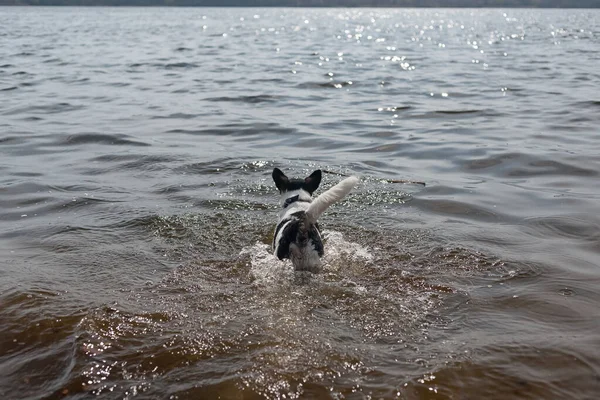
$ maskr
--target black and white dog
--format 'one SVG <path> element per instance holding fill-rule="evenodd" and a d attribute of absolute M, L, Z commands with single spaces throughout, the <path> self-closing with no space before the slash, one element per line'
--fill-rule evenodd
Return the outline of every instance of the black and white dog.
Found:
<path fill-rule="evenodd" d="M 274 255 L 281 260 L 287 258 L 291 260 L 295 270 L 302 271 L 320 272 L 320 259 L 324 253 L 323 245 L 317 221 L 318 217 L 331 205 L 340 200 L 349 193 L 358 182 L 358 178 L 352 176 L 343 180 L 339 183 L 313 200 L 312 195 L 317 189 L 321 181 L 322 174 L 320 169 L 315 171 L 305 179 L 290 179 L 279 169 L 275 168 L 272 173 L 273 180 L 281 194 L 282 209 L 279 215 L 279 222 L 275 230 L 273 242 Z"/>

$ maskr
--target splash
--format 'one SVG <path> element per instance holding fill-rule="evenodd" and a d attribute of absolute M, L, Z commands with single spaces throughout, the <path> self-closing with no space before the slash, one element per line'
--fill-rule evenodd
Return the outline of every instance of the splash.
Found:
<path fill-rule="evenodd" d="M 323 234 L 326 244 L 324 260 L 324 271 L 332 272 L 336 272 L 343 268 L 353 267 L 357 267 L 373 261 L 373 257 L 368 248 L 358 243 L 345 240 L 342 233 L 338 231 L 324 230 Z"/>
<path fill-rule="evenodd" d="M 293 266 L 289 260 L 281 261 L 270 252 L 270 246 L 263 243 L 257 243 L 253 245 L 243 248 L 240 254 L 240 258 L 249 258 L 250 273 L 255 285 L 269 287 L 283 283 L 290 282 L 294 275 Z"/>
<path fill-rule="evenodd" d="M 242 249 L 238 257 L 244 259 L 249 259 L 250 275 L 255 285 L 268 287 L 291 283 L 294 279 L 303 278 L 308 279 L 314 274 L 294 271 L 292 263 L 288 260 L 281 261 L 271 253 L 271 247 L 263 243 L 256 243 Z M 323 259 L 323 273 L 335 273 L 350 268 L 356 270 L 373 261 L 373 257 L 367 248 L 358 243 L 347 241 L 341 232 L 335 231 L 323 231 L 323 237 L 325 241 L 325 255 Z"/>

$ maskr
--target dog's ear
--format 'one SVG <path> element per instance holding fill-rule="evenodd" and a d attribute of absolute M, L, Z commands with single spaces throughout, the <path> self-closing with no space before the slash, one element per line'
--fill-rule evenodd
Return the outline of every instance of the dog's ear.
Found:
<path fill-rule="evenodd" d="M 322 175 L 322 174 L 321 170 L 315 170 L 309 177 L 305 178 L 305 181 L 303 186 L 304 190 L 308 191 L 311 195 L 314 191 L 316 191 L 321 181 Z"/>
<path fill-rule="evenodd" d="M 272 173 L 272 177 L 276 185 L 277 189 L 281 192 L 285 191 L 286 188 L 289 181 L 288 177 L 279 169 L 275 167 Z"/>

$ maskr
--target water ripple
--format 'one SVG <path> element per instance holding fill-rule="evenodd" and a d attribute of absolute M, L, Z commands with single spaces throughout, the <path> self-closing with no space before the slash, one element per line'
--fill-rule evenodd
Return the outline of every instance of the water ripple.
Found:
<path fill-rule="evenodd" d="M 54 146 L 71 146 L 75 145 L 98 144 L 117 146 L 122 145 L 134 146 L 138 147 L 143 146 L 151 146 L 148 144 L 140 141 L 129 139 L 129 135 L 115 134 L 111 135 L 107 134 L 89 133 L 80 133 L 82 134 L 70 135 L 53 143 Z"/>

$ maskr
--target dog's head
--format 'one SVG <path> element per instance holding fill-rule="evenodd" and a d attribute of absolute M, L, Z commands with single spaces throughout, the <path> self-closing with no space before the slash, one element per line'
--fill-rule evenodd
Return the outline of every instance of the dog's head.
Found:
<path fill-rule="evenodd" d="M 311 196 L 318 187 L 321 181 L 322 174 L 321 170 L 317 170 L 307 177 L 303 179 L 289 179 L 282 171 L 277 168 L 273 169 L 272 176 L 277 188 L 282 195 L 288 192 L 305 191 Z"/>

